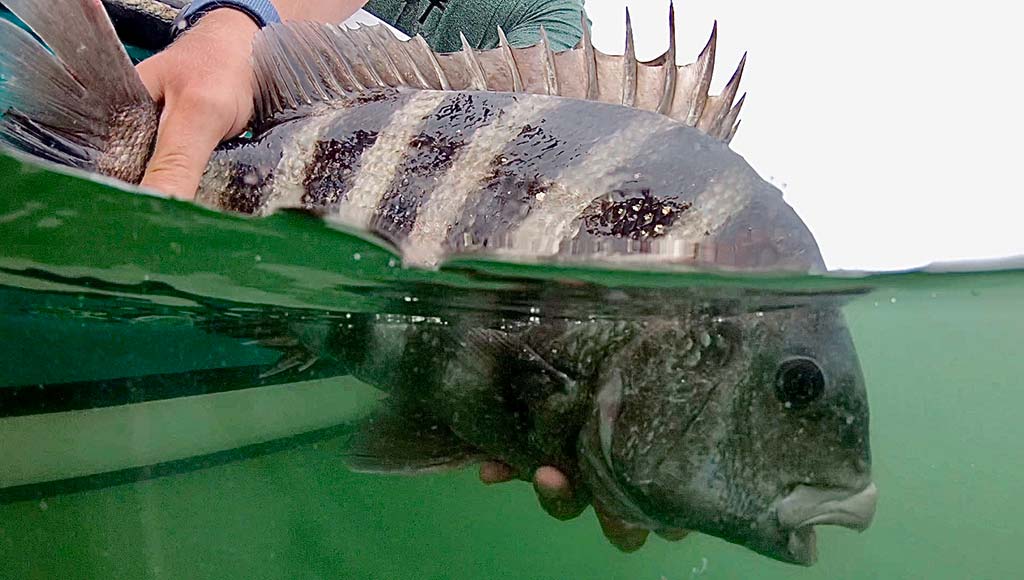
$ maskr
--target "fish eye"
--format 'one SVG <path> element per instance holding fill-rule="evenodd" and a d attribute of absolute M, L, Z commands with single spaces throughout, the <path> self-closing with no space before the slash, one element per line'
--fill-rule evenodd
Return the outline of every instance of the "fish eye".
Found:
<path fill-rule="evenodd" d="M 823 394 L 825 385 L 825 378 L 823 372 L 816 362 L 811 359 L 802 357 L 795 357 L 785 361 L 780 365 L 776 374 L 775 385 L 776 397 L 789 409 L 799 409 L 805 407 Z"/>

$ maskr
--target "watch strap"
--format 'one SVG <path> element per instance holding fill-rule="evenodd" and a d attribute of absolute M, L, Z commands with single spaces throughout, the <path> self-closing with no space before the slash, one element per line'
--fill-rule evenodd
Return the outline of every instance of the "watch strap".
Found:
<path fill-rule="evenodd" d="M 233 8 L 246 14 L 261 28 L 271 24 L 281 22 L 281 18 L 270 0 L 195 0 L 183 8 L 175 19 L 172 29 L 172 34 L 176 37 L 193 26 L 203 15 L 217 8 Z"/>

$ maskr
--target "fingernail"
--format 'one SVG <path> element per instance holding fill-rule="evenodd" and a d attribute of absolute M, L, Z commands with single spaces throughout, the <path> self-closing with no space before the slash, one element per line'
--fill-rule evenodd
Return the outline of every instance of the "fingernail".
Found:
<path fill-rule="evenodd" d="M 571 497 L 571 490 L 567 480 L 559 473 L 547 470 L 547 468 L 542 468 L 534 474 L 534 486 L 539 494 L 545 499 L 556 500 L 565 500 Z"/>

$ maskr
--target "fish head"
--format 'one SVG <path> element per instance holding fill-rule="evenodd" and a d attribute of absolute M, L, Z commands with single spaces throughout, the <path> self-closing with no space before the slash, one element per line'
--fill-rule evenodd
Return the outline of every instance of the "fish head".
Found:
<path fill-rule="evenodd" d="M 816 561 L 815 525 L 830 524 L 865 530 L 873 518 L 877 493 L 871 482 L 867 395 L 854 345 L 838 305 L 827 298 L 796 306 L 719 315 L 694 313 L 647 323 L 635 340 L 606 362 L 597 384 L 594 409 L 578 443 L 581 469 L 601 508 L 630 523 L 656 531 L 686 529 L 707 533 L 784 562 L 809 565 Z"/>

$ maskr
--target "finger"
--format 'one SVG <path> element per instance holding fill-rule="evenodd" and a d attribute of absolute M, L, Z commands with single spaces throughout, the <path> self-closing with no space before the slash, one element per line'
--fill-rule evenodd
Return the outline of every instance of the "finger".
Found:
<path fill-rule="evenodd" d="M 493 484 L 506 482 L 516 478 L 516 474 L 512 467 L 500 462 L 492 461 L 488 461 L 481 464 L 479 470 L 479 476 L 481 481 L 485 484 Z"/>
<path fill-rule="evenodd" d="M 627 553 L 633 552 L 644 546 L 650 531 L 627 523 L 606 513 L 599 505 L 595 504 L 595 512 L 604 534 L 609 541 L 620 550 Z"/>
<path fill-rule="evenodd" d="M 552 467 L 545 466 L 538 469 L 534 475 L 534 487 L 541 505 L 546 512 L 553 517 L 560 520 L 567 520 L 577 517 L 587 507 L 588 502 L 578 497 L 574 494 L 569 481 L 560 471 Z"/>
<path fill-rule="evenodd" d="M 225 133 L 216 119 L 207 119 L 200 109 L 177 107 L 172 103 L 168 103 L 164 110 L 154 151 L 141 184 L 171 196 L 186 199 L 194 198 L 203 172 L 213 151 Z"/>
<path fill-rule="evenodd" d="M 657 535 L 668 541 L 679 541 L 688 536 L 692 532 L 689 530 L 683 529 L 674 529 L 664 530 L 657 532 Z"/>

